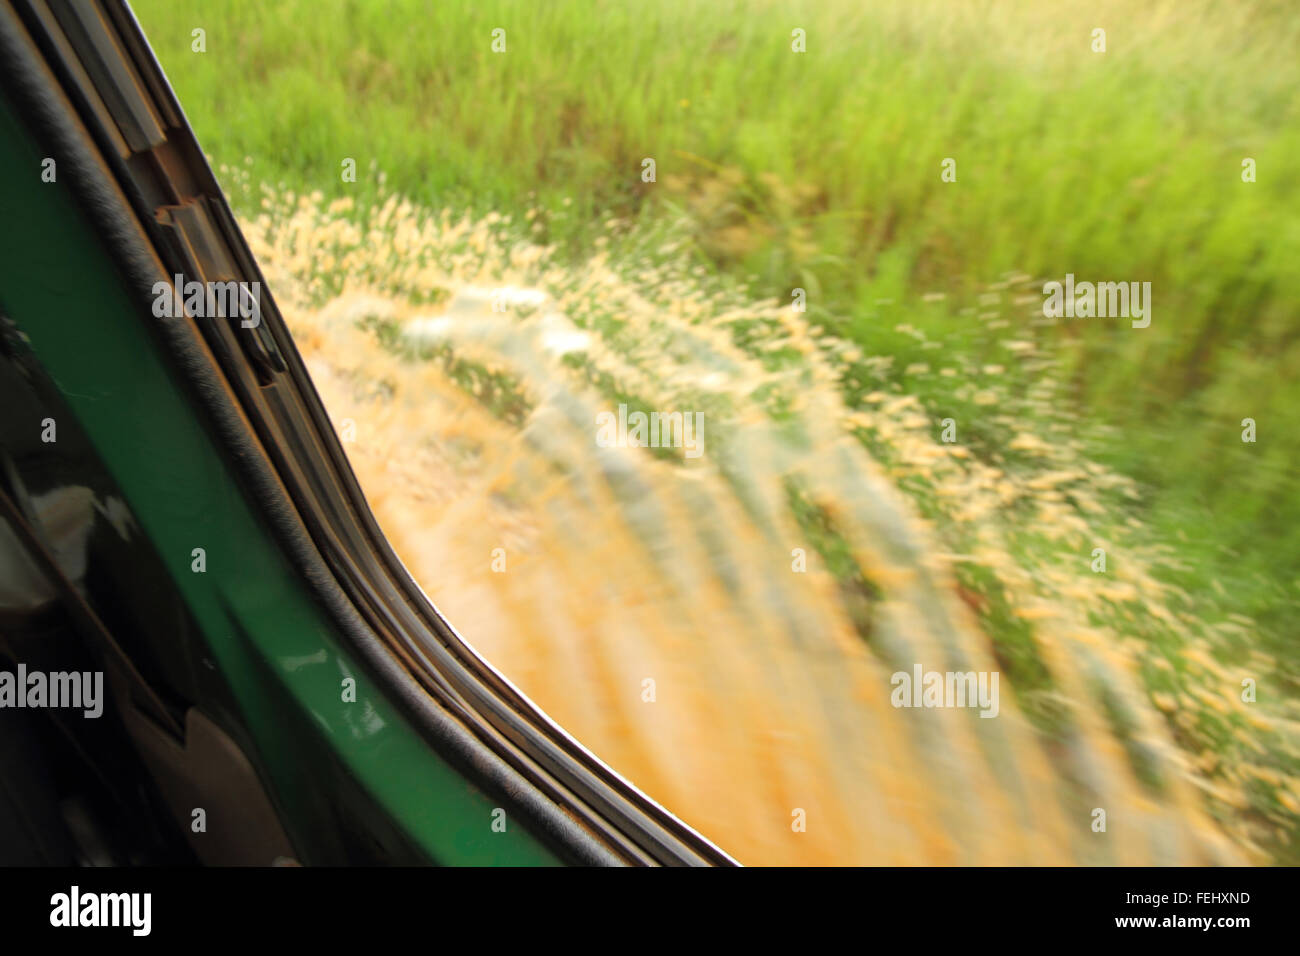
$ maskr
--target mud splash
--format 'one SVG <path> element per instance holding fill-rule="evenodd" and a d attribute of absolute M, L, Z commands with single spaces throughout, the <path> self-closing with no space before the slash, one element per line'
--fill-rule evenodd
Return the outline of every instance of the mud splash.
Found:
<path fill-rule="evenodd" d="M 1149 565 L 1161 557 L 1127 551 L 1122 570 L 1099 576 L 1081 558 L 1098 542 L 1123 550 L 1110 497 L 1134 493 L 1125 480 L 1083 460 L 1069 437 L 1032 431 L 990 369 L 967 368 L 972 403 L 1011 417 L 1010 447 L 1031 464 L 1015 469 L 978 460 L 964 444 L 940 442 L 938 424 L 914 397 L 883 387 L 852 407 L 844 401 L 846 375 L 870 375 L 888 364 L 818 331 L 786 305 L 748 302 L 676 267 L 672 244 L 630 258 L 600 254 L 577 271 L 558 266 L 549 249 L 527 241 L 530 223 L 424 214 L 395 199 L 363 216 L 346 201 L 266 194 L 264 215 L 244 224 L 378 519 L 415 578 L 466 639 L 574 736 L 653 797 L 748 864 L 993 864 L 1237 862 L 1259 854 L 1220 809 L 1243 803 L 1232 777 L 1208 775 L 1174 739 L 1142 676 L 1144 651 L 1122 629 L 1137 605 L 1179 633 L 1179 674 L 1200 673 L 1207 687 L 1228 679 Z M 596 416 L 623 403 L 646 411 L 689 410 L 704 413 L 705 453 L 693 460 L 676 449 L 600 447 Z M 1000 714 L 988 720 L 973 708 L 905 709 L 891 706 L 891 674 L 924 670 L 1002 673 Z M 1254 711 L 1231 715 L 1234 728 L 1277 729 Z M 1020 539 L 1029 527 L 1048 543 L 1027 562 Z M 1013 645 L 997 629 L 1028 635 Z M 1029 342 L 1018 358 L 1042 359 Z"/>

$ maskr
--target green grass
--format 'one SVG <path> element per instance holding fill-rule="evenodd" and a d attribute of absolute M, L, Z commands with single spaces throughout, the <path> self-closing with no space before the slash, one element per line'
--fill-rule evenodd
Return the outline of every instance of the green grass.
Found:
<path fill-rule="evenodd" d="M 134 7 L 205 147 L 216 163 L 246 165 L 255 180 L 369 202 L 382 185 L 419 203 L 515 213 L 539 207 L 546 238 L 578 257 L 590 252 L 596 225 L 614 215 L 650 226 L 684 221 L 691 254 L 760 294 L 787 301 L 794 286 L 808 289 L 810 313 L 873 354 L 895 354 L 894 374 L 935 410 L 954 408 L 950 382 L 906 380 L 907 364 L 995 349 L 976 329 L 979 296 L 1008 274 L 1153 283 L 1152 327 L 1133 331 L 1124 320 L 1086 319 L 1035 331 L 1031 305 L 1003 331 L 1007 339 L 1039 334 L 1055 345 L 1073 414 L 1114 431 L 1094 435 L 1094 457 L 1136 479 L 1144 494 L 1134 514 L 1180 549 L 1189 590 L 1225 589 L 1233 608 L 1257 618 L 1263 643 L 1288 661 L 1295 686 L 1294 618 L 1300 584 L 1296 436 L 1300 434 L 1300 63 L 1300 23 L 1289 4 L 1265 0 L 1038 4 L 998 0 L 970 4 L 676 0 L 639 4 L 593 0 L 506 2 L 231 0 L 194 12 L 168 0 L 136 0 Z M 922 353 L 896 325 L 913 324 L 942 348 Z M 955 413 L 976 439 L 988 425 L 970 408 Z M 1090 36 L 1096 26 L 1107 30 L 1107 53 L 1093 53 Z M 1239 441 L 1246 416 L 1259 423 L 1256 445 Z M 1258 182 L 1241 182 L 1242 158 L 1258 161 Z M 807 30 L 807 54 L 790 52 L 795 27 Z M 507 53 L 491 52 L 491 30 L 506 29 Z M 358 183 L 341 181 L 342 159 L 356 159 Z M 657 162 L 657 183 L 639 179 L 644 156 Z M 940 163 L 957 160 L 957 182 L 940 182 Z M 207 30 L 205 54 L 189 49 L 196 26 Z"/>

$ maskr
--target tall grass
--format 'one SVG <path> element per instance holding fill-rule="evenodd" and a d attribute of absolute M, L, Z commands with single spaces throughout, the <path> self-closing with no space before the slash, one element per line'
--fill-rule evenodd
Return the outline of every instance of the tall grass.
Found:
<path fill-rule="evenodd" d="M 230 0 L 193 11 L 167 0 L 136 0 L 134 6 L 205 147 L 216 161 L 246 166 L 255 180 L 370 203 L 383 185 L 425 205 L 516 213 L 539 208 L 540 239 L 585 256 L 607 217 L 686 222 L 698 261 L 750 283 L 754 294 L 788 301 L 792 287 L 808 289 L 811 317 L 875 354 L 896 355 L 890 374 L 938 417 L 960 404 L 956 378 L 907 376 L 918 341 L 896 330 L 903 322 L 923 331 L 935 354 L 977 361 L 987 345 L 979 297 L 1009 276 L 1151 281 L 1155 311 L 1150 329 L 1132 331 L 1124 321 L 1087 318 L 1035 331 L 1053 340 L 1071 414 L 1088 425 L 1093 457 L 1138 481 L 1137 516 L 1178 548 L 1186 570 L 1174 584 L 1196 591 L 1219 589 L 1259 624 L 1261 641 L 1285 658 L 1280 692 L 1296 693 L 1294 626 L 1300 582 L 1296 436 L 1300 434 L 1300 57 L 1300 21 L 1288 3 L 1106 0 L 1045 4 L 1019 0 L 887 3 L 684 0 L 631 4 L 616 0 L 339 2 Z M 1009 341 L 1025 334 L 1033 310 L 1000 333 Z M 1240 442 L 1241 419 L 1257 420 L 1259 442 Z M 657 160 L 657 183 L 640 181 L 642 158 Z M 807 31 L 807 54 L 791 53 L 792 29 Z M 357 160 L 358 183 L 340 180 L 343 158 Z M 940 162 L 957 160 L 957 182 L 940 182 Z M 506 29 L 507 53 L 491 52 L 491 30 Z M 206 53 L 191 52 L 191 30 L 206 29 Z M 1241 161 L 1256 160 L 1258 182 L 1242 182 Z M 972 407 L 963 424 L 978 434 L 984 413 Z M 1106 53 L 1090 49 L 1095 27 L 1106 30 Z"/>

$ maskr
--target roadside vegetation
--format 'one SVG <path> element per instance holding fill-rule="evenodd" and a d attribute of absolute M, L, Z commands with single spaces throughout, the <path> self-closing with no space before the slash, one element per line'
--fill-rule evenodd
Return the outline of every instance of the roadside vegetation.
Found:
<path fill-rule="evenodd" d="M 1065 751 L 1079 730 L 1069 702 L 1093 697 L 1141 782 L 1157 795 L 1171 774 L 1193 776 L 1212 814 L 1241 845 L 1268 859 L 1299 863 L 1300 535 L 1300 60 L 1300 24 L 1287 4 L 1268 2 L 910 3 L 676 0 L 647 4 L 570 0 L 470 3 L 230 0 L 198 14 L 167 0 L 135 0 L 135 9 L 235 205 L 306 309 L 326 302 L 349 282 L 415 303 L 441 303 L 478 274 L 447 263 L 484 249 L 431 242 L 412 222 L 538 247 L 538 262 L 578 275 L 596 261 L 671 313 L 687 286 L 727 311 L 733 344 L 774 373 L 817 359 L 832 377 L 845 428 L 882 465 L 944 542 L 953 573 L 1036 731 Z M 863 568 L 834 503 L 794 484 L 784 489 L 797 522 L 837 580 L 856 630 L 869 644 L 882 587 Z M 1152 326 L 1133 330 L 1125 319 L 1044 319 L 1041 285 L 1070 273 L 1082 280 L 1151 282 Z M 539 266 L 523 277 L 570 301 L 569 318 L 617 351 L 629 341 L 618 299 L 591 306 Z M 526 388 L 444 351 L 450 374 L 507 423 L 524 415 Z M 636 400 L 637 381 L 575 365 L 575 373 L 616 401 Z M 777 387 L 750 397 L 776 421 L 791 420 L 799 398 Z M 797 287 L 808 294 L 797 335 L 779 319 Z M 1178 746 L 1176 758 L 1152 749 L 1146 719 L 1159 721 Z M 1126 699 L 1108 675 L 1133 668 L 1142 699 Z M 364 326 L 399 353 L 394 323 L 370 316 Z M 1257 680 L 1258 706 L 1239 699 L 1244 678 Z M 791 52 L 793 29 L 806 30 L 807 53 Z M 1242 442 L 1242 419 L 1257 422 L 1258 441 Z M 942 420 L 955 421 L 957 442 L 940 441 Z M 655 159 L 656 182 L 641 181 L 643 159 Z M 505 29 L 506 52 L 492 52 L 493 29 Z M 956 159 L 956 182 L 939 178 L 946 158 Z M 205 29 L 205 53 L 191 50 L 193 29 Z M 1092 51 L 1095 28 L 1106 30 L 1106 53 Z M 431 257 L 417 269 L 401 257 L 418 250 Z M 1096 547 L 1107 551 L 1106 574 L 1093 570 Z M 341 178 L 343 160 L 356 160 L 356 182 Z M 1245 158 L 1255 160 L 1256 182 L 1242 182 Z"/>

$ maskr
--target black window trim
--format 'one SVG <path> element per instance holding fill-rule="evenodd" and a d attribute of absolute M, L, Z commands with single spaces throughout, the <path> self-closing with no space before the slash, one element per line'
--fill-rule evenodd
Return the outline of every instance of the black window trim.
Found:
<path fill-rule="evenodd" d="M 640 791 L 559 727 L 465 641 L 414 581 L 381 532 L 232 211 L 133 13 L 123 0 L 0 0 L 0 64 L 7 90 L 41 125 L 63 169 L 66 162 L 88 211 L 113 243 L 113 253 L 146 302 L 162 261 L 167 272 L 262 282 L 262 323 L 257 329 L 240 329 L 237 323 L 200 323 L 203 340 L 184 322 L 154 322 L 179 371 L 190 381 L 285 549 L 318 593 L 343 634 L 379 673 L 433 743 L 489 777 L 522 804 L 534 827 L 560 845 L 574 862 L 655 865 L 737 865 L 735 860 Z M 32 78 L 51 69 L 93 143 L 58 103 L 59 95 Z M 129 126 L 148 128 L 152 114 L 165 139 Z M 130 89 L 104 90 L 125 80 Z M 82 62 L 67 62 L 70 49 Z"/>

